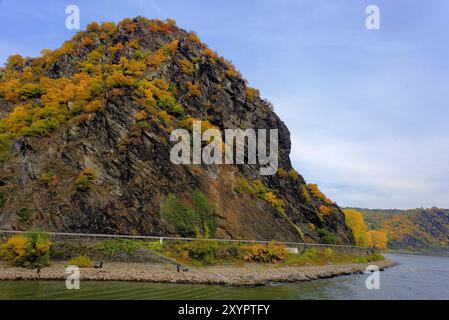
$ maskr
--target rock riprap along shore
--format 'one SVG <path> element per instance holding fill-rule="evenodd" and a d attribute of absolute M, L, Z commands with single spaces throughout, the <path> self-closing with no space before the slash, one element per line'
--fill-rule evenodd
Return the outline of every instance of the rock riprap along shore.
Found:
<path fill-rule="evenodd" d="M 112 262 L 106 263 L 102 269 L 86 268 L 80 269 L 80 281 L 121 281 L 144 282 L 197 284 L 215 284 L 241 286 L 264 285 L 273 282 L 293 282 L 314 280 L 364 272 L 369 265 L 376 265 L 381 270 L 396 265 L 392 260 L 385 260 L 368 263 L 358 264 L 341 264 L 318 266 L 304 266 L 300 267 L 259 264 L 245 264 L 241 266 L 223 265 L 225 266 L 191 267 L 187 272 L 177 272 L 176 266 L 165 264 L 131 263 Z M 0 280 L 58 280 L 65 281 L 66 277 L 65 270 L 67 263 L 61 262 L 55 262 L 51 266 L 38 271 L 22 268 L 9 267 L 5 265 L 0 265 Z"/>

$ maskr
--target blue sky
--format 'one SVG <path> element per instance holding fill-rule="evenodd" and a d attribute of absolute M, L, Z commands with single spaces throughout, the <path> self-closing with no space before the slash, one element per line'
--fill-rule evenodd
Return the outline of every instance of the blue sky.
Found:
<path fill-rule="evenodd" d="M 72 3 L 80 7 L 82 28 L 91 21 L 118 21 L 125 17 L 144 16 L 150 18 L 174 18 L 181 28 L 196 31 L 203 41 L 233 62 L 254 87 L 260 88 L 262 95 L 274 103 L 276 111 L 289 127 L 292 137 L 292 161 L 296 169 L 310 182 L 318 183 L 324 192 L 342 206 L 355 206 L 375 208 L 449 207 L 449 1 L 392 0 L 276 0 L 226 0 L 204 0 L 50 1 L 0 0 L 0 64 L 11 54 L 19 53 L 25 56 L 37 56 L 42 48 L 56 48 L 76 32 L 65 28 L 65 8 Z M 370 3 L 380 7 L 381 30 L 372 31 L 365 29 L 365 9 Z"/>

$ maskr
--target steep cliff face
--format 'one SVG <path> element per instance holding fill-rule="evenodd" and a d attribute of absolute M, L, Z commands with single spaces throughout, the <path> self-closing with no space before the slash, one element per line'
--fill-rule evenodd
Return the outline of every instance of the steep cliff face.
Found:
<path fill-rule="evenodd" d="M 273 111 L 270 103 L 260 98 L 257 90 L 249 87 L 232 65 L 200 42 L 196 35 L 180 29 L 170 20 L 165 22 L 138 18 L 124 20 L 117 25 L 111 23 L 93 24 L 55 51 L 44 51 L 42 57 L 29 59 L 12 56 L 0 74 L 0 144 L 2 157 L 0 176 L 0 227 L 18 229 L 38 228 L 59 231 L 156 235 L 186 234 L 172 226 L 164 214 L 168 196 L 173 193 L 182 205 L 192 204 L 192 194 L 200 190 L 207 198 L 218 218 L 217 237 L 230 238 L 320 241 L 350 243 L 351 235 L 338 206 L 324 196 L 316 186 L 306 184 L 302 176 L 293 171 L 289 157 L 291 144 L 288 129 Z M 175 165 L 170 160 L 170 151 L 174 143 L 170 141 L 170 133 L 176 128 L 190 129 L 194 120 L 202 120 L 204 128 L 233 129 L 262 128 L 279 130 L 279 170 L 276 175 L 260 176 L 259 165 Z"/>

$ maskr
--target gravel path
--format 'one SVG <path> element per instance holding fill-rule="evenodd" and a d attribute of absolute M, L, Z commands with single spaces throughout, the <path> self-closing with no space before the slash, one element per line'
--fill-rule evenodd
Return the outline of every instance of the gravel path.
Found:
<path fill-rule="evenodd" d="M 291 282 L 312 280 L 356 273 L 363 273 L 368 265 L 377 265 L 381 270 L 395 265 L 393 261 L 385 260 L 366 264 L 347 264 L 306 267 L 281 266 L 262 264 L 246 264 L 242 266 L 226 266 L 192 267 L 187 271 L 178 273 L 173 265 L 163 264 L 110 262 L 105 264 L 102 269 L 86 268 L 80 270 L 81 280 L 104 281 L 124 281 L 178 283 L 203 284 L 217 284 L 241 286 L 248 285 L 263 285 L 269 282 Z M 16 268 L 0 265 L 0 280 L 65 280 L 65 262 L 55 262 L 50 266 L 39 271 L 20 268 Z"/>

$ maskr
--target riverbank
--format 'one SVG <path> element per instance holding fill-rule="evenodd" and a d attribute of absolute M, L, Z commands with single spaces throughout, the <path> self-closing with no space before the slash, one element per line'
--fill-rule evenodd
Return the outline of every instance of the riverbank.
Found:
<path fill-rule="evenodd" d="M 263 285 L 273 282 L 294 282 L 314 280 L 358 273 L 363 273 L 368 265 L 377 265 L 380 270 L 394 266 L 395 262 L 388 260 L 384 260 L 368 263 L 338 264 L 319 266 L 281 266 L 270 264 L 247 263 L 240 266 L 227 265 L 200 267 L 190 267 L 188 271 L 178 272 L 173 265 L 152 263 L 134 263 L 112 262 L 106 263 L 101 269 L 87 268 L 80 269 L 80 275 L 81 281 L 121 281 L 167 283 L 200 284 L 214 284 L 238 286 L 246 286 Z M 44 268 L 40 271 L 0 265 L 0 280 L 66 280 L 65 270 L 66 262 L 55 262 L 49 267 Z"/>

